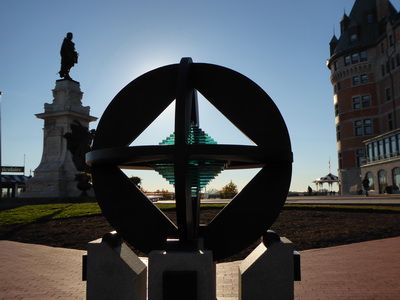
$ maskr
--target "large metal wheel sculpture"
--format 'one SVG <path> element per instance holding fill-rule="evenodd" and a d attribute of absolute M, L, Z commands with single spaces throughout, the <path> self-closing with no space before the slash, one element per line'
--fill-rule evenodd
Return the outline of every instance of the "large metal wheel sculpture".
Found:
<path fill-rule="evenodd" d="M 283 118 L 272 100 L 261 88 L 248 78 L 232 70 L 216 65 L 192 62 L 191 58 L 183 58 L 179 64 L 165 66 L 149 72 L 135 79 L 119 92 L 106 109 L 99 123 L 91 152 L 87 154 L 87 162 L 92 168 L 93 184 L 96 196 L 103 213 L 109 222 L 126 241 L 143 252 L 165 248 L 168 237 L 178 239 L 181 245 L 196 245 L 198 240 L 204 240 L 204 249 L 213 251 L 214 260 L 219 260 L 232 255 L 251 245 L 268 230 L 279 214 L 286 200 L 291 178 L 292 156 L 289 135 Z M 221 162 L 227 168 L 245 168 L 262 167 L 258 173 L 207 226 L 199 226 L 199 197 L 193 196 L 190 179 L 190 161 L 204 162 L 209 160 Z M 200 93 L 244 134 L 254 142 L 255 146 L 195 144 L 187 142 L 191 126 L 198 123 L 198 116 L 196 90 Z M 177 213 L 177 227 L 126 177 L 120 168 L 149 168 L 164 164 L 173 164 Z M 176 103 L 174 145 L 128 147 L 164 110 L 175 99 Z"/>

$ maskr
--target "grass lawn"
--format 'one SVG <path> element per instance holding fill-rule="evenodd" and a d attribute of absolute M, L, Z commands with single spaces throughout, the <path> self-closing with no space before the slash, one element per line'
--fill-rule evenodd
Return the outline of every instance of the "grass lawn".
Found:
<path fill-rule="evenodd" d="M 101 211 L 100 208 L 96 202 L 92 203 L 75 203 L 53 204 L 31 205 L 26 205 L 11 209 L 0 210 L 0 226 L 18 224 L 24 224 L 36 222 L 53 220 L 96 215 L 100 215 Z M 285 209 L 304 209 L 335 210 L 380 211 L 400 212 L 400 207 L 382 206 L 362 206 L 340 205 L 286 205 Z M 171 210 L 175 209 L 175 204 L 155 204 L 162 210 Z M 203 204 L 201 208 L 223 208 L 225 204 Z"/>

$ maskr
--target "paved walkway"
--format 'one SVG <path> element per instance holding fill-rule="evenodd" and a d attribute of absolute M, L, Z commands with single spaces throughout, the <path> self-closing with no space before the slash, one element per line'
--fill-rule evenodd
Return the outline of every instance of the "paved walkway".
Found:
<path fill-rule="evenodd" d="M 301 252 L 302 275 L 302 282 L 295 282 L 295 298 L 311 300 L 318 299 L 358 299 L 362 300 L 399 299 L 400 291 L 400 237 L 393 238 L 328 248 L 304 251 Z M 81 282 L 81 262 L 84 251 L 59 248 L 5 241 L 0 241 L 0 299 L 39 299 L 43 300 L 52 299 L 85 299 L 85 282 Z M 217 264 L 217 288 L 218 300 L 238 300 L 237 272 L 238 262 Z"/>

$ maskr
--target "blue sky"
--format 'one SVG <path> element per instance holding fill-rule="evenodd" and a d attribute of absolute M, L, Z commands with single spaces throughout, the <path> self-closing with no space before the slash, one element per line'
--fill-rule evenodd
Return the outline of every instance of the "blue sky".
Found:
<path fill-rule="evenodd" d="M 329 43 L 335 30 L 339 38 L 339 24 L 344 12 L 350 13 L 354 0 L 335 0 L 275 1 L 259 0 L 239 1 L 227 0 L 209 1 L 163 1 L 159 0 L 137 1 L 127 0 L 105 1 L 95 0 L 71 1 L 38 0 L 34 1 L 2 0 L 0 6 L 0 89 L 3 93 L 1 106 L 2 138 L 2 164 L 18 166 L 25 163 L 27 175 L 40 164 L 43 146 L 43 120 L 35 118 L 35 114 L 44 112 L 44 103 L 52 103 L 52 93 L 60 64 L 59 50 L 63 39 L 67 32 L 73 32 L 77 50 L 80 54 L 79 63 L 71 71 L 71 77 L 80 83 L 84 94 L 83 105 L 91 107 L 91 115 L 100 117 L 111 100 L 125 85 L 140 75 L 157 67 L 179 62 L 182 57 L 191 57 L 196 62 L 204 62 L 220 65 L 240 72 L 262 87 L 272 98 L 284 117 L 291 137 L 294 159 L 291 191 L 304 191 L 313 180 L 328 173 L 328 161 L 330 160 L 332 173 L 337 174 L 337 160 L 333 106 L 333 96 L 326 61 L 329 57 Z M 201 128 L 220 143 L 247 144 L 248 140 L 205 101 L 200 99 Z M 173 131 L 173 109 L 171 106 L 134 144 L 157 144 Z M 255 172 L 226 171 L 209 184 L 208 188 L 219 189 L 231 180 L 242 188 Z M 157 174 L 150 172 L 128 173 L 142 178 L 144 189 L 174 189 Z M 400 6 L 400 0 L 392 1 L 397 10 Z M 91 129 L 98 125 L 94 122 Z"/>

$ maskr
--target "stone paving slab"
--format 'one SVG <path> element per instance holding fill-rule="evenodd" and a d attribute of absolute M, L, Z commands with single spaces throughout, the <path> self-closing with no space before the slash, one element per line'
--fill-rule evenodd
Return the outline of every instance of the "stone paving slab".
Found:
<path fill-rule="evenodd" d="M 400 237 L 393 238 L 328 248 L 301 251 L 302 277 L 302 282 L 295 282 L 295 299 L 361 299 L 366 300 L 399 299 L 400 291 Z M 86 283 L 81 280 L 81 268 L 83 251 L 4 241 L 0 241 L 0 299 L 39 299 L 43 300 L 52 299 L 85 299 L 85 289 Z M 241 262 L 217 264 L 217 290 L 218 300 L 238 300 L 238 267 Z"/>
<path fill-rule="evenodd" d="M 49 247 L 40 245 L 29 244 L 6 241 L 0 241 L 0 299 L 21 299 L 25 300 L 30 299 L 85 299 L 86 284 L 82 280 L 82 255 L 86 252 L 84 251 Z"/>
<path fill-rule="evenodd" d="M 400 237 L 378 240 L 328 248 L 311 250 L 301 252 L 302 268 L 302 282 L 295 282 L 295 295 L 296 299 L 371 299 L 400 299 L 400 287 L 399 283 L 400 275 Z"/>

